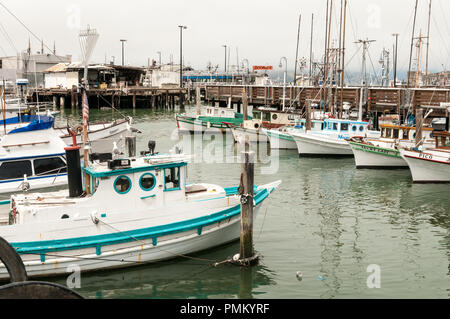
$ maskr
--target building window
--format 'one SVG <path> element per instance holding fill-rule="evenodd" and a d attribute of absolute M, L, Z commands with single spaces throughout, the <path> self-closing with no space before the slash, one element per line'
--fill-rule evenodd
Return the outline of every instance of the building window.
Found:
<path fill-rule="evenodd" d="M 1 162 L 0 165 L 0 180 L 21 179 L 26 175 L 28 176 L 32 176 L 32 170 L 31 163 L 28 159 L 27 161 L 21 161 Z"/>
<path fill-rule="evenodd" d="M 169 169 L 165 169 L 165 191 L 180 190 L 180 167 L 174 167 Z"/>
<path fill-rule="evenodd" d="M 142 175 L 140 179 L 140 187 L 145 191 L 149 191 L 153 190 L 156 184 L 156 179 L 154 175 L 150 173 L 148 173 L 143 175 Z"/>
<path fill-rule="evenodd" d="M 67 172 L 66 162 L 65 164 L 62 159 L 58 157 L 53 157 L 55 158 L 50 158 L 40 159 L 34 160 L 34 163 L 35 175 L 39 176 L 46 175 L 54 175 Z"/>
<path fill-rule="evenodd" d="M 120 176 L 115 180 L 114 184 L 114 188 L 116 192 L 123 195 L 123 194 L 127 194 L 131 189 L 132 185 L 131 179 L 126 176 Z"/>

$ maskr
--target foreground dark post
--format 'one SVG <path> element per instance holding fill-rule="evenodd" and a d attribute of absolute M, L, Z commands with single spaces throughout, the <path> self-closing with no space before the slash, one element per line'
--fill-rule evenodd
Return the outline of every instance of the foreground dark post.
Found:
<path fill-rule="evenodd" d="M 249 137 L 246 135 L 245 146 L 245 152 L 243 153 L 244 161 L 242 165 L 241 184 L 240 188 L 241 198 L 241 222 L 240 245 L 239 265 L 246 266 L 250 265 L 257 261 L 258 256 L 254 254 L 253 245 L 253 216 L 254 194 L 254 153 L 250 152 Z"/>
<path fill-rule="evenodd" d="M 136 136 L 128 136 L 125 138 L 125 142 L 127 153 L 127 155 L 131 158 L 136 157 Z"/>

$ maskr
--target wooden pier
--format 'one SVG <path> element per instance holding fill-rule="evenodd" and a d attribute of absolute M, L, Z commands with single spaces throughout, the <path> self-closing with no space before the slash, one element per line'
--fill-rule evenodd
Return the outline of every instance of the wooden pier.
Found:
<path fill-rule="evenodd" d="M 107 88 L 103 89 L 99 88 L 89 89 L 88 94 L 89 104 L 91 108 L 113 107 L 116 108 L 162 108 L 169 109 L 179 105 L 183 106 L 185 102 L 191 102 L 191 90 L 186 88 L 157 88 L 138 86 L 133 87 L 113 88 Z M 82 103 L 81 98 L 81 92 L 75 88 L 71 89 L 42 89 L 33 90 L 28 98 L 29 101 L 34 102 L 38 100 L 41 102 L 53 102 L 54 108 L 63 108 L 70 107 L 74 108 L 81 107 Z"/>
<path fill-rule="evenodd" d="M 408 90 L 405 88 L 387 88 L 374 87 L 366 89 L 368 102 L 364 107 L 366 112 L 391 113 L 401 114 L 404 111 L 410 109 L 409 99 L 411 99 L 411 108 L 413 113 L 417 107 L 428 108 L 433 108 L 433 114 L 430 116 L 440 116 L 447 113 L 445 109 L 441 107 L 441 103 L 446 103 L 450 102 L 450 89 L 432 88 L 416 88 Z M 267 106 L 277 108 L 281 110 L 283 102 L 283 86 L 255 86 L 233 85 L 209 85 L 207 84 L 202 87 L 205 102 L 218 104 L 221 106 L 226 106 L 230 103 L 240 105 L 242 102 L 243 91 L 245 88 L 248 93 L 248 103 L 254 106 Z M 285 101 L 286 107 L 291 107 L 297 109 L 304 109 L 307 100 L 311 100 L 319 103 L 321 98 L 321 87 L 300 87 L 286 86 Z M 343 102 L 349 103 L 352 109 L 358 109 L 360 99 L 360 95 L 362 91 L 360 87 L 347 87 L 343 89 Z M 331 88 L 329 93 L 330 101 L 335 102 L 335 105 L 340 105 L 341 92 L 340 88 Z M 332 103 L 325 108 L 329 111 Z"/>

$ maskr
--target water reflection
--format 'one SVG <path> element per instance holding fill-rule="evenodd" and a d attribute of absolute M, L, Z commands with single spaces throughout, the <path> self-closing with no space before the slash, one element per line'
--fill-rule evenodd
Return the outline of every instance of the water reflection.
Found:
<path fill-rule="evenodd" d="M 110 271 L 106 271 L 89 274 L 83 274 L 81 280 L 81 288 L 76 291 L 86 298 L 147 298 L 158 299 L 215 298 L 241 298 L 250 299 L 254 297 L 254 289 L 275 284 L 273 279 L 274 273 L 262 264 L 249 268 L 242 268 L 224 265 L 214 268 L 210 263 L 199 260 L 177 259 L 149 265 Z M 198 259 L 215 260 L 223 260 L 239 251 L 239 245 L 235 243 L 192 256 Z M 59 278 L 58 283 L 65 285 L 65 281 Z"/>

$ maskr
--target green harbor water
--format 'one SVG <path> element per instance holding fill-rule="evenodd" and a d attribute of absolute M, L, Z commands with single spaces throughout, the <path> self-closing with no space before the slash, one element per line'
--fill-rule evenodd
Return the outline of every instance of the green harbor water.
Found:
<path fill-rule="evenodd" d="M 254 225 L 254 246 L 261 259 L 258 265 L 248 270 L 224 265 L 214 268 L 210 264 L 223 260 L 239 252 L 239 241 L 192 255 L 190 259 L 180 257 L 169 261 L 129 268 L 81 275 L 81 288 L 75 290 L 87 298 L 153 298 L 157 299 L 208 298 L 308 299 L 315 298 L 450 298 L 450 185 L 416 185 L 412 183 L 409 170 L 356 170 L 353 158 L 337 159 L 299 158 L 296 151 L 270 152 L 265 145 L 254 149 L 259 156 L 255 168 L 255 183 L 259 185 L 282 179 L 282 184 L 265 202 Z M 138 151 L 146 150 L 148 140 L 156 140 L 158 152 L 166 153 L 177 144 L 187 153 L 214 153 L 216 161 L 212 161 L 205 155 L 202 161 L 196 160 L 189 166 L 188 181 L 218 184 L 225 187 L 238 186 L 241 168 L 238 161 L 240 150 L 230 141 L 221 148 L 216 146 L 220 139 L 205 135 L 202 144 L 190 147 L 191 136 L 178 135 L 174 111 L 137 110 L 119 110 L 122 114 L 134 117 L 134 127 L 143 132 L 137 136 Z M 91 121 L 120 118 L 119 112 L 90 110 Z M 79 112 L 66 111 L 57 118 L 60 124 L 80 122 Z M 379 269 L 379 288 L 369 288 L 367 281 L 373 273 L 373 264 Z M 66 278 L 52 279 L 65 286 Z M 295 274 L 300 271 L 303 275 L 300 281 Z"/>

